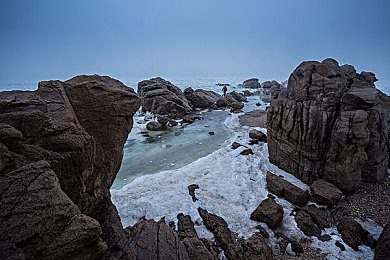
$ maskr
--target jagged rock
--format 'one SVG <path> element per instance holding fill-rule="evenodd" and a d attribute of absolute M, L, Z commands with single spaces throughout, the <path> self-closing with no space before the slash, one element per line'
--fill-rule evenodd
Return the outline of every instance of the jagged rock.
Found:
<path fill-rule="evenodd" d="M 345 247 L 340 241 L 336 241 L 335 244 L 335 245 L 339 247 L 341 251 L 345 251 Z"/>
<path fill-rule="evenodd" d="M 322 179 L 315 181 L 310 187 L 312 193 L 311 198 L 311 200 L 317 203 L 327 205 L 332 205 L 337 203 L 340 199 L 342 195 L 342 192 L 336 187 L 332 184 Z"/>
<path fill-rule="evenodd" d="M 303 205 L 307 204 L 308 201 L 310 196 L 308 191 L 305 191 L 301 189 L 280 177 L 275 175 L 268 171 L 267 170 L 266 176 L 267 184 L 267 188 L 273 193 L 278 196 L 283 197 L 292 203 L 299 205 Z"/>
<path fill-rule="evenodd" d="M 200 188 L 199 187 L 197 184 L 192 184 L 188 186 L 189 194 L 192 198 L 193 202 L 197 201 L 198 200 L 195 195 L 195 190 Z"/>
<path fill-rule="evenodd" d="M 324 230 L 324 228 L 329 228 L 330 224 L 328 220 L 328 213 L 324 209 L 318 208 L 313 205 L 308 205 L 301 207 L 297 207 L 293 210 L 296 211 L 295 220 L 299 228 L 308 236 L 315 236 L 321 239 L 328 239 L 325 237 L 321 237 L 321 230 Z"/>
<path fill-rule="evenodd" d="M 302 210 L 309 214 L 315 224 L 322 230 L 325 228 L 329 228 L 330 226 L 330 224 L 328 220 L 328 214 L 326 210 L 322 208 L 319 208 L 314 205 L 305 205 L 307 206 L 300 207 L 296 207 L 295 210 L 296 211 Z"/>
<path fill-rule="evenodd" d="M 267 259 L 265 260 L 272 259 L 272 252 L 270 248 L 264 241 L 260 233 L 255 233 L 253 236 L 246 240 L 242 238 L 239 238 L 230 231 L 227 224 L 224 219 L 218 216 L 209 213 L 205 210 L 201 208 L 198 208 L 198 211 L 203 220 L 205 226 L 209 230 L 214 234 L 215 240 L 217 243 L 224 251 L 226 258 L 230 260 L 251 259 L 260 259 L 258 260 Z"/>
<path fill-rule="evenodd" d="M 377 260 L 382 260 L 389 259 L 390 257 L 390 221 L 385 227 L 379 237 L 375 250 L 375 254 L 374 259 Z"/>
<path fill-rule="evenodd" d="M 176 231 L 169 227 L 162 221 L 156 222 L 153 220 L 147 220 L 142 218 L 133 226 L 125 229 L 129 238 L 126 247 L 126 249 L 134 254 L 134 259 L 190 259 L 184 245 L 180 240 Z"/>
<path fill-rule="evenodd" d="M 182 118 L 185 115 L 189 114 L 193 111 L 187 99 L 182 91 L 177 87 L 171 83 L 159 77 L 148 80 L 142 81 L 138 83 L 138 93 L 142 100 L 142 109 L 144 112 L 148 111 L 154 114 L 163 115 L 176 119 Z"/>
<path fill-rule="evenodd" d="M 283 87 L 276 81 L 266 81 L 261 84 L 261 91 L 260 96 L 262 101 L 263 100 L 265 102 L 270 102 L 272 97 L 271 92 L 272 92 L 272 88 L 279 88 Z"/>
<path fill-rule="evenodd" d="M 247 155 L 254 154 L 251 148 L 246 148 L 248 149 L 244 149 L 244 150 L 240 152 L 240 155 Z"/>
<path fill-rule="evenodd" d="M 6 247 L 12 251 L 5 250 L 0 253 L 2 259 L 9 258 L 16 253 L 19 258 L 66 258 L 79 259 L 118 256 L 130 258 L 133 254 L 123 250 L 127 238 L 115 208 L 111 203 L 109 190 L 119 169 L 123 154 L 123 147 L 133 124 L 132 117 L 142 103 L 133 90 L 111 77 L 93 76 L 79 76 L 64 82 L 58 81 L 40 82 L 37 91 L 13 91 L 0 93 L 0 121 L 2 121 L 0 139 L 1 177 L 2 203 L 8 207 L 1 207 L 0 223 L 11 223 L 0 227 L 0 232 L 8 235 Z M 8 176 L 12 173 L 13 184 L 26 182 L 22 185 L 12 185 Z M 23 178 L 18 181 L 16 173 L 21 173 Z M 27 176 L 37 176 L 32 181 Z M 18 206 L 23 206 L 23 210 L 18 210 Z M 18 194 L 23 188 L 27 191 Z M 21 200 L 15 200 L 19 195 Z M 27 203 L 24 207 L 21 201 Z"/>
<path fill-rule="evenodd" d="M 241 146 L 242 146 L 242 145 L 236 142 L 233 142 L 231 146 L 232 149 L 236 149 Z"/>
<path fill-rule="evenodd" d="M 297 224 L 298 227 L 303 231 L 305 235 L 310 236 L 314 236 L 319 237 L 321 233 L 321 231 L 319 227 L 314 223 L 310 215 L 306 212 L 302 210 L 300 211 L 298 211 L 295 216 L 295 220 Z"/>
<path fill-rule="evenodd" d="M 273 198 L 268 198 L 264 200 L 263 200 L 256 209 L 252 213 L 250 217 L 253 220 L 266 223 L 268 227 L 272 229 L 274 228 L 282 221 L 284 213 L 283 207 L 277 203 L 275 201 Z"/>
<path fill-rule="evenodd" d="M 152 131 L 161 131 L 166 129 L 166 126 L 161 124 L 160 122 L 150 121 L 152 122 L 148 122 L 146 125 L 147 130 Z"/>
<path fill-rule="evenodd" d="M 252 79 L 245 80 L 243 83 L 243 87 L 246 88 L 253 88 L 251 89 L 259 88 L 261 87 L 261 83 L 260 85 L 259 80 L 258 78 L 250 78 Z"/>
<path fill-rule="evenodd" d="M 190 259 L 197 259 L 202 260 L 204 259 L 217 260 L 218 256 L 215 251 L 210 251 L 203 242 L 198 236 L 193 223 L 190 216 L 180 213 L 177 217 L 178 219 L 178 234 L 180 239 L 183 243 L 187 251 L 188 255 Z"/>
<path fill-rule="evenodd" d="M 223 99 L 222 96 L 212 91 L 209 91 L 201 89 L 193 90 L 192 88 L 188 88 L 184 90 L 184 94 L 185 96 L 193 107 L 198 108 L 209 108 L 224 107 L 224 104 L 221 103 L 217 103 L 217 101 Z"/>
<path fill-rule="evenodd" d="M 262 132 L 258 130 L 254 130 L 256 129 L 250 131 L 249 136 L 252 140 L 253 139 L 257 140 L 261 142 L 266 142 L 267 140 L 267 136 Z"/>
<path fill-rule="evenodd" d="M 259 230 L 260 234 L 265 238 L 269 238 L 269 234 L 261 225 L 257 225 L 255 228 Z"/>
<path fill-rule="evenodd" d="M 255 110 L 248 112 L 243 115 L 239 116 L 239 121 L 241 125 L 255 127 L 259 127 L 266 128 L 267 126 L 267 111 L 261 110 Z"/>
<path fill-rule="evenodd" d="M 325 179 L 344 192 L 351 192 L 358 188 L 361 181 L 374 182 L 383 180 L 387 173 L 389 158 L 389 144 L 390 98 L 378 90 L 374 88 L 375 75 L 368 73 L 357 74 L 353 67 L 349 65 L 339 66 L 335 60 L 327 59 L 322 62 L 304 62 L 299 65 L 290 76 L 287 89 L 278 86 L 272 94 L 271 106 L 268 110 L 268 137 L 270 162 L 309 184 L 318 179 Z"/>
<path fill-rule="evenodd" d="M 359 252 L 358 246 L 363 244 L 369 246 L 368 236 L 369 234 L 358 222 L 348 217 L 345 217 L 345 218 L 341 220 L 337 226 L 337 229 L 341 236 L 344 242 L 355 250 Z"/>

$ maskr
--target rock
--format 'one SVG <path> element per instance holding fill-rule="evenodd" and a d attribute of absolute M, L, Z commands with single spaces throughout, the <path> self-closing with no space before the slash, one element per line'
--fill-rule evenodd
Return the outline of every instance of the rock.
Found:
<path fill-rule="evenodd" d="M 195 190 L 200 188 L 199 187 L 197 184 L 192 184 L 188 186 L 189 194 L 192 198 L 193 202 L 197 201 L 198 200 L 195 195 Z"/>
<path fill-rule="evenodd" d="M 375 254 L 374 259 L 377 260 L 382 260 L 389 259 L 390 257 L 390 221 L 385 227 L 379 237 L 375 250 Z"/>
<path fill-rule="evenodd" d="M 297 225 L 304 234 L 308 236 L 314 236 L 319 237 L 321 233 L 321 231 L 319 227 L 314 223 L 310 215 L 304 211 L 303 210 L 296 212 L 295 219 Z"/>
<path fill-rule="evenodd" d="M 261 106 L 261 103 L 258 102 L 257 104 L 256 102 L 256 106 Z"/>
<path fill-rule="evenodd" d="M 217 260 L 218 256 L 214 251 L 210 251 L 203 242 L 198 236 L 193 223 L 190 216 L 180 213 L 177 217 L 178 219 L 178 234 L 180 239 L 183 243 L 190 259 L 200 259 L 198 260 L 204 259 Z"/>
<path fill-rule="evenodd" d="M 272 93 L 272 89 L 278 88 L 279 90 L 283 86 L 276 81 L 266 81 L 261 84 L 261 89 L 260 96 L 261 100 L 265 102 L 269 102 L 271 101 Z"/>
<path fill-rule="evenodd" d="M 256 94 L 247 90 L 245 90 L 241 93 L 246 97 L 255 95 Z"/>
<path fill-rule="evenodd" d="M 301 244 L 295 241 L 291 242 L 291 247 L 292 251 L 298 254 L 300 254 L 304 252 L 303 247 Z"/>
<path fill-rule="evenodd" d="M 73 259 L 94 259 L 114 256 L 132 259 L 133 253 L 124 249 L 128 239 L 122 226 L 118 214 L 110 199 L 110 188 L 121 165 L 124 144 L 133 124 L 133 116 L 140 106 L 141 101 L 134 91 L 113 78 L 95 75 L 76 77 L 64 82 L 58 81 L 50 81 L 40 82 L 37 91 L 13 91 L 0 93 L 0 161 L 0 190 L 3 205 L 0 210 L 1 234 L 7 234 L 6 241 L 1 240 L 2 250 L 0 254 L 2 259 L 14 258 Z"/>
<path fill-rule="evenodd" d="M 270 198 L 266 198 L 268 199 L 263 200 L 250 216 L 251 219 L 255 221 L 262 222 L 266 223 L 269 228 L 273 229 L 282 221 L 284 213 L 283 207 L 277 203 L 276 203 L 274 199 Z"/>
<path fill-rule="evenodd" d="M 236 149 L 241 146 L 242 146 L 242 145 L 236 142 L 233 142 L 231 146 L 232 149 Z"/>
<path fill-rule="evenodd" d="M 335 244 L 335 245 L 339 247 L 341 251 L 345 251 L 345 247 L 340 241 L 336 241 Z"/>
<path fill-rule="evenodd" d="M 195 122 L 195 118 L 191 116 L 187 115 L 183 116 L 183 119 L 181 124 L 185 123 L 189 124 L 193 124 L 191 123 Z"/>
<path fill-rule="evenodd" d="M 218 216 L 209 213 L 205 210 L 201 208 L 198 208 L 198 211 L 203 220 L 205 226 L 209 230 L 214 234 L 215 240 L 217 243 L 224 251 L 226 258 L 230 260 L 251 259 L 272 259 L 272 252 L 270 248 L 264 241 L 260 233 L 255 233 L 253 236 L 246 240 L 242 238 L 239 238 L 230 231 L 227 224 L 224 219 Z"/>
<path fill-rule="evenodd" d="M 230 103 L 230 106 L 233 108 L 231 109 L 238 111 L 236 110 L 241 110 L 244 106 L 244 104 L 239 102 L 233 101 L 235 102 Z"/>
<path fill-rule="evenodd" d="M 185 115 L 189 114 L 193 111 L 191 107 L 189 102 L 183 92 L 177 87 L 171 83 L 159 77 L 148 80 L 142 81 L 138 83 L 138 93 L 142 100 L 142 109 L 144 112 L 148 111 L 155 115 L 161 115 L 176 119 L 182 118 Z"/>
<path fill-rule="evenodd" d="M 328 220 L 328 214 L 323 208 L 318 208 L 314 205 L 308 205 L 301 207 L 297 207 L 293 210 L 296 211 L 295 220 L 299 228 L 308 236 L 315 236 L 320 239 L 328 239 L 328 236 L 321 236 L 321 230 L 324 230 L 324 228 L 329 228 L 330 224 Z"/>
<path fill-rule="evenodd" d="M 225 98 L 221 98 L 216 101 L 216 106 L 222 108 L 224 108 L 228 106 L 228 103 L 227 103 Z"/>
<path fill-rule="evenodd" d="M 300 207 L 296 207 L 295 210 L 296 211 L 302 210 L 309 214 L 312 219 L 312 221 L 320 228 L 318 229 L 324 230 L 324 228 L 329 228 L 330 226 L 330 224 L 328 220 L 328 214 L 326 210 L 322 208 L 319 208 L 314 205 L 305 205 L 307 206 Z"/>
<path fill-rule="evenodd" d="M 252 145 L 257 144 L 260 142 L 258 140 L 252 139 L 248 141 L 250 142 L 247 144 Z"/>
<path fill-rule="evenodd" d="M 369 234 L 358 222 L 348 217 L 345 217 L 345 218 L 341 220 L 337 226 L 337 229 L 341 236 L 344 242 L 355 250 L 359 252 L 358 246 L 363 244 L 365 245 L 369 245 L 368 240 L 368 234 Z"/>
<path fill-rule="evenodd" d="M 324 241 L 322 242 L 328 241 L 332 239 L 330 235 L 326 234 L 325 235 L 321 235 L 319 236 L 319 240 Z"/>
<path fill-rule="evenodd" d="M 259 230 L 260 234 L 265 238 L 269 238 L 269 234 L 261 225 L 257 225 L 255 228 Z"/>
<path fill-rule="evenodd" d="M 251 89 L 259 88 L 261 87 L 261 83 L 260 85 L 259 80 L 258 78 L 250 78 L 252 79 L 245 80 L 243 83 L 243 87 L 246 88 L 253 88 Z"/>
<path fill-rule="evenodd" d="M 177 126 L 178 124 L 178 122 L 172 119 L 168 119 L 168 125 L 171 126 Z"/>
<path fill-rule="evenodd" d="M 134 259 L 190 259 L 188 255 L 185 247 L 182 241 L 181 242 L 176 231 L 169 227 L 162 221 L 156 222 L 153 220 L 148 220 L 141 218 L 134 226 L 125 228 L 129 238 L 126 249 L 134 254 Z"/>
<path fill-rule="evenodd" d="M 278 196 L 283 197 L 292 203 L 299 205 L 303 205 L 307 204 L 308 201 L 310 196 L 308 191 L 305 191 L 301 189 L 280 177 L 275 175 L 268 171 L 267 170 L 266 178 L 267 182 L 267 186 L 268 190 Z"/>
<path fill-rule="evenodd" d="M 254 154 L 251 148 L 246 148 L 248 149 L 244 149 L 241 153 L 240 151 L 240 155 L 247 155 Z"/>
<path fill-rule="evenodd" d="M 254 110 L 252 111 L 251 111 L 239 116 L 239 120 L 240 124 L 244 126 L 259 127 L 266 128 L 267 126 L 267 111 L 261 110 Z"/>
<path fill-rule="evenodd" d="M 168 117 L 164 116 L 159 116 L 158 115 L 157 120 L 162 126 L 166 126 L 170 120 Z"/>
<path fill-rule="evenodd" d="M 146 126 L 147 130 L 152 131 L 162 131 L 166 129 L 165 125 L 162 125 L 161 123 L 153 121 L 151 121 L 146 124 Z"/>
<path fill-rule="evenodd" d="M 220 107 L 224 107 L 224 104 L 219 103 L 218 105 L 216 101 L 223 99 L 222 96 L 212 91 L 209 91 L 201 89 L 193 90 L 192 88 L 188 88 L 184 90 L 184 94 L 185 96 L 193 107 L 198 108 L 216 108 L 216 106 Z"/>
<path fill-rule="evenodd" d="M 340 199 L 342 195 L 342 192 L 336 187 L 332 184 L 322 179 L 318 179 L 320 180 L 315 181 L 310 187 L 312 193 L 311 198 L 311 200 L 317 203 L 327 205 L 332 205 L 337 203 Z"/>
<path fill-rule="evenodd" d="M 299 65 L 290 76 L 287 89 L 280 87 L 274 88 L 272 95 L 271 105 L 268 111 L 268 137 L 270 162 L 309 184 L 318 179 L 324 179 L 331 183 L 344 192 L 349 193 L 359 188 L 362 182 L 375 182 L 383 180 L 387 173 L 389 158 L 389 148 L 387 144 L 389 140 L 390 98 L 375 88 L 373 84 L 375 77 L 371 74 L 363 73 L 359 75 L 351 65 L 339 66 L 335 60 L 327 59 L 322 62 L 304 62 Z"/>
<path fill-rule="evenodd" d="M 266 142 L 267 140 L 267 136 L 262 132 L 258 130 L 254 130 L 256 129 L 250 131 L 249 136 L 252 140 L 253 139 L 257 140 L 261 142 Z"/>
<path fill-rule="evenodd" d="M 233 92 L 228 93 L 226 99 L 230 99 L 228 98 L 230 97 L 236 101 L 239 102 L 247 102 L 247 98 L 245 97 L 246 96 L 235 91 L 231 91 Z"/>
<path fill-rule="evenodd" d="M 216 133 L 212 132 L 208 132 L 209 135 L 214 135 Z"/>

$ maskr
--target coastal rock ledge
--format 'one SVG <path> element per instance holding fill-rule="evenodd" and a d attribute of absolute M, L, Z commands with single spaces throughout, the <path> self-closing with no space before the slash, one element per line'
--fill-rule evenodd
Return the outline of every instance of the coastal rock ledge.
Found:
<path fill-rule="evenodd" d="M 334 59 L 327 59 L 321 62 L 311 61 L 301 63 L 289 77 L 287 89 L 281 86 L 272 89 L 272 96 L 271 105 L 268 111 L 268 134 L 269 156 L 271 162 L 305 182 L 310 184 L 317 179 L 324 179 L 333 184 L 346 194 L 352 192 L 365 182 L 377 182 L 382 180 L 386 177 L 389 165 L 390 107 L 390 97 L 375 88 L 374 83 L 377 79 L 373 73 L 367 72 L 357 73 L 352 65 L 340 66 Z"/>
<path fill-rule="evenodd" d="M 178 259 L 188 259 L 185 248 L 174 230 L 162 223 L 147 221 L 123 230 L 117 211 L 110 198 L 110 188 L 120 167 L 123 155 L 123 147 L 133 124 L 133 115 L 140 108 L 141 100 L 135 92 L 117 80 L 108 77 L 94 76 L 79 76 L 66 81 L 50 81 L 40 82 L 37 91 L 13 91 L 0 93 L 0 217 L 0 259 L 138 259 L 147 259 L 151 254 L 158 258 L 168 258 L 173 255 Z M 170 237 L 166 241 L 157 235 L 161 233 L 165 237 Z M 150 244 L 144 245 L 146 236 Z"/>

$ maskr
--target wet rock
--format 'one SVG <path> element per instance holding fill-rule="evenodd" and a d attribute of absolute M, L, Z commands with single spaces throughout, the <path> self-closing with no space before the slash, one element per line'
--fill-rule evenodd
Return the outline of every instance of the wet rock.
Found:
<path fill-rule="evenodd" d="M 290 76 L 287 89 L 281 88 L 275 88 L 268 113 L 268 137 L 270 162 L 309 184 L 318 179 L 324 179 L 331 183 L 344 192 L 348 193 L 357 189 L 364 182 L 375 182 L 383 180 L 387 173 L 389 158 L 389 149 L 387 145 L 389 137 L 390 98 L 375 88 L 373 84 L 375 77 L 371 74 L 362 73 L 358 74 L 353 67 L 349 65 L 339 66 L 335 60 L 327 59 L 322 62 L 304 62 L 299 65 Z"/>
<path fill-rule="evenodd" d="M 382 260 L 389 259 L 390 257 L 390 221 L 385 227 L 379 237 L 375 250 L 375 254 L 374 259 L 377 260 Z"/>
<path fill-rule="evenodd" d="M 177 87 L 171 83 L 159 77 L 148 80 L 142 81 L 138 83 L 138 93 L 142 100 L 142 109 L 144 112 L 148 111 L 154 114 L 163 115 L 176 119 L 182 118 L 185 115 L 190 114 L 193 110 L 190 105 L 186 97 L 182 91 Z"/>
<path fill-rule="evenodd" d="M 128 242 L 125 249 L 134 253 L 134 259 L 190 259 L 188 255 L 185 247 L 182 241 L 181 242 L 176 231 L 169 227 L 162 221 L 156 222 L 153 220 L 148 220 L 141 218 L 134 226 L 125 228 L 128 238 Z"/>
<path fill-rule="evenodd" d="M 217 104 L 217 101 L 223 99 L 222 96 L 212 91 L 209 91 L 201 89 L 193 90 L 192 88 L 188 88 L 184 90 L 184 94 L 185 96 L 193 107 L 198 108 L 208 108 L 225 107 L 221 102 Z"/>
<path fill-rule="evenodd" d="M 252 140 L 253 139 L 257 140 L 261 142 L 266 142 L 267 140 L 267 136 L 262 132 L 258 130 L 254 130 L 256 129 L 249 131 L 249 136 Z"/>
<path fill-rule="evenodd" d="M 203 220 L 205 226 L 209 230 L 214 234 L 215 239 L 217 243 L 224 251 L 226 258 L 230 260 L 249 259 L 272 259 L 272 252 L 269 246 L 264 242 L 263 238 L 260 233 L 255 233 L 253 236 L 246 240 L 238 237 L 230 231 L 227 224 L 224 219 L 218 216 L 208 213 L 205 209 L 198 208 L 198 211 Z"/>
<path fill-rule="evenodd" d="M 231 146 L 232 149 L 236 149 L 241 146 L 242 146 L 242 145 L 236 142 L 233 142 Z"/>
<path fill-rule="evenodd" d="M 335 244 L 335 245 L 339 247 L 341 251 L 345 251 L 345 247 L 340 241 L 336 241 Z"/>
<path fill-rule="evenodd" d="M 317 203 L 327 205 L 332 205 L 337 203 L 340 199 L 342 195 L 342 192 L 336 187 L 332 184 L 322 179 L 315 181 L 310 187 L 312 193 L 311 198 L 311 200 Z"/>
<path fill-rule="evenodd" d="M 185 123 L 190 124 L 194 123 L 195 122 L 195 118 L 191 116 L 187 115 L 183 116 L 183 118 L 181 124 Z"/>
<path fill-rule="evenodd" d="M 252 213 L 250 217 L 253 220 L 266 223 L 268 227 L 272 229 L 274 228 L 282 221 L 284 213 L 283 207 L 277 203 L 276 203 L 274 199 L 270 198 L 263 200 L 256 209 Z"/>
<path fill-rule="evenodd" d="M 278 196 L 283 197 L 292 203 L 299 205 L 306 205 L 309 199 L 309 193 L 308 191 L 304 191 L 296 186 L 287 181 L 280 177 L 275 175 L 268 171 L 267 172 L 266 176 L 267 184 L 267 188 L 273 193 Z"/>
<path fill-rule="evenodd" d="M 368 237 L 369 233 L 356 221 L 348 217 L 345 217 L 345 218 L 341 220 L 337 226 L 337 230 L 341 235 L 344 242 L 355 250 L 359 252 L 358 246 L 363 244 L 365 245 L 369 245 L 368 241 Z"/>
<path fill-rule="evenodd" d="M 257 225 L 255 228 L 259 230 L 260 234 L 265 238 L 269 238 L 269 234 L 261 225 Z"/>
<path fill-rule="evenodd" d="M 153 121 L 151 121 L 146 124 L 146 126 L 147 130 L 152 131 L 162 131 L 166 129 L 166 126 L 161 124 L 161 123 Z"/>
<path fill-rule="evenodd" d="M 267 126 L 267 111 L 263 110 L 254 110 L 252 111 L 251 111 L 239 116 L 239 121 L 241 125 L 255 127 L 259 127 L 266 128 Z"/>
<path fill-rule="evenodd" d="M 246 148 L 248 149 L 244 149 L 241 153 L 240 151 L 240 155 L 247 155 L 254 154 L 251 148 Z"/>
<path fill-rule="evenodd" d="M 254 89 L 262 87 L 261 86 L 260 82 L 259 84 L 259 79 L 257 78 L 250 78 L 252 79 L 245 80 L 243 83 L 243 87 L 246 88 L 250 88 Z"/>
<path fill-rule="evenodd" d="M 197 184 L 192 184 L 188 186 L 189 194 L 192 198 L 193 202 L 197 201 L 198 200 L 195 195 L 195 190 L 200 188 L 199 187 Z"/>
<path fill-rule="evenodd" d="M 214 251 L 210 251 L 203 242 L 198 236 L 193 223 L 190 216 L 180 213 L 177 217 L 178 219 L 178 234 L 180 239 L 183 243 L 190 259 L 197 259 L 201 260 L 202 259 L 217 260 L 218 256 Z"/>

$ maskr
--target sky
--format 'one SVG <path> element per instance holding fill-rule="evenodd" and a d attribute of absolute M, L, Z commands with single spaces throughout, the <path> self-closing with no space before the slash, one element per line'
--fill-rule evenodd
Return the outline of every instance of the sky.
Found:
<path fill-rule="evenodd" d="M 69 0 L 65 1 L 47 0 L 0 0 L 0 80 L 30 80 L 65 79 L 81 74 L 99 74 L 117 77 L 191 77 L 286 77 L 304 60 L 322 60 L 330 56 L 343 64 L 352 64 L 357 70 L 373 71 L 378 77 L 390 75 L 390 0 L 361 1 L 357 0 L 284 0 L 218 0 Z"/>

